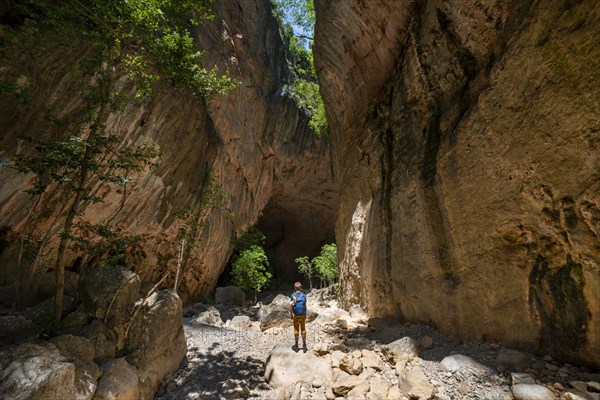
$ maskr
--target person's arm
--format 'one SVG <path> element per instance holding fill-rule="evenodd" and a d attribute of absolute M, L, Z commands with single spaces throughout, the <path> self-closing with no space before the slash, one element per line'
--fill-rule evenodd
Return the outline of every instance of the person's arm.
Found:
<path fill-rule="evenodd" d="M 293 320 L 293 307 L 296 303 L 296 299 L 295 295 L 293 295 L 291 296 L 292 300 L 290 302 L 290 316 Z"/>

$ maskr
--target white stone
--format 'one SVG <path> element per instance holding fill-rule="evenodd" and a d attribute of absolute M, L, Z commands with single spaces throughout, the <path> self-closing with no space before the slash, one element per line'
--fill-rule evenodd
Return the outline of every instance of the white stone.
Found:
<path fill-rule="evenodd" d="M 451 355 L 446 357 L 440 362 L 440 366 L 446 370 L 452 372 L 454 372 L 460 369 L 464 368 L 478 366 L 476 367 L 484 368 L 483 366 L 471 358 L 460 354 Z"/>
<path fill-rule="evenodd" d="M 267 359 L 265 366 L 265 380 L 273 387 L 286 387 L 299 382 L 305 382 L 312 383 L 315 378 L 320 378 L 324 382 L 331 382 L 333 378 L 332 370 L 330 364 L 325 360 L 316 356 L 312 352 L 302 353 L 304 352 L 295 353 L 289 346 L 277 345 L 271 352 Z"/>
<path fill-rule="evenodd" d="M 518 384 L 513 386 L 512 387 L 512 393 L 516 400 L 556 400 L 553 392 L 546 387 L 541 385 L 533 384 Z"/>

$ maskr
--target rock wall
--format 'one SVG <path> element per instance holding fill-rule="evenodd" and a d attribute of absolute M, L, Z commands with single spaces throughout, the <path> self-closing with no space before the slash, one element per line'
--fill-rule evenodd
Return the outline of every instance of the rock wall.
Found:
<path fill-rule="evenodd" d="M 209 210 L 202 219 L 206 223 L 188 269 L 184 273 L 180 294 L 183 299 L 211 293 L 231 253 L 231 239 L 234 234 L 257 222 L 259 217 L 268 222 L 271 215 L 262 213 L 269 201 L 275 206 L 286 199 L 293 199 L 304 206 L 302 212 L 316 224 L 328 221 L 329 227 L 306 239 L 315 248 L 331 234 L 336 211 L 337 186 L 332 183 L 327 145 L 309 130 L 307 117 L 286 94 L 287 65 L 282 41 L 269 2 L 222 0 L 214 4 L 216 19 L 199 27 L 196 33 L 198 47 L 207 53 L 203 61 L 209 66 L 217 65 L 239 83 L 234 93 L 218 97 L 201 104 L 184 93 L 163 89 L 152 103 L 143 107 L 130 106 L 123 112 L 110 114 L 106 129 L 123 135 L 125 144 L 149 143 L 157 145 L 161 154 L 158 166 L 140 173 L 129 187 L 122 205 L 122 194 L 109 187 L 97 186 L 102 203 L 84 205 L 84 217 L 94 223 L 111 219 L 127 233 L 142 236 L 143 248 L 132 257 L 132 264 L 144 281 L 157 281 L 167 270 L 174 275 L 178 245 L 176 237 L 179 226 L 176 216 L 181 209 L 196 206 L 210 176 L 225 195 L 224 203 Z M 74 117 L 82 103 L 78 86 L 70 74 L 69 60 L 85 56 L 86 50 L 73 51 L 58 48 L 33 60 L 32 70 L 24 70 L 31 102 L 23 105 L 3 98 L 0 102 L 0 154 L 2 158 L 0 200 L 0 286 L 33 275 L 27 266 L 36 256 L 35 271 L 51 268 L 57 237 L 53 236 L 38 249 L 44 232 L 56 233 L 60 230 L 61 212 L 54 208 L 43 216 L 39 207 L 31 213 L 33 202 L 23 191 L 28 180 L 5 165 L 13 155 L 22 150 L 19 135 L 31 135 L 41 139 L 61 137 L 66 131 L 47 120 L 48 110 L 57 119 L 68 121 Z M 2 80 L 17 79 L 21 73 L 6 63 L 1 70 Z M 25 251 L 19 261 L 20 245 L 19 238 L 23 235 L 33 239 L 33 248 Z M 47 195 L 40 203 L 55 206 L 62 204 L 59 195 Z M 301 250 L 291 241 L 282 251 L 293 254 Z M 69 255 L 72 264 L 79 254 L 74 251 Z"/>
<path fill-rule="evenodd" d="M 336 233 L 341 269 L 341 288 L 344 305 L 359 303 L 374 316 L 394 316 L 429 323 L 454 336 L 493 340 L 578 362 L 600 365 L 600 115 L 600 49 L 599 4 L 594 1 L 553 0 L 545 2 L 434 0 L 409 2 L 334 0 L 317 3 L 315 60 L 335 144 L 337 178 L 341 189 Z"/>

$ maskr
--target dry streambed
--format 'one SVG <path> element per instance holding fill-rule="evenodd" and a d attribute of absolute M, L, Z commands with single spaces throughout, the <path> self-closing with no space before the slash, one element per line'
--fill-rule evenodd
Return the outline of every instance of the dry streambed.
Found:
<path fill-rule="evenodd" d="M 287 297 L 277 295 L 270 304 L 250 308 L 196 304 L 188 308 L 184 320 L 188 351 L 182 367 L 162 384 L 157 399 L 257 398 L 268 399 L 454 399 L 600 400 L 600 376 L 597 371 L 554 361 L 548 356 L 542 358 L 493 343 L 472 341 L 452 342 L 425 325 L 399 324 L 393 321 L 371 320 L 357 307 L 348 312 L 338 308 L 335 300 L 325 298 L 322 293 L 308 295 L 312 311 L 307 326 L 309 351 L 292 351 L 293 339 L 291 324 L 287 316 Z"/>

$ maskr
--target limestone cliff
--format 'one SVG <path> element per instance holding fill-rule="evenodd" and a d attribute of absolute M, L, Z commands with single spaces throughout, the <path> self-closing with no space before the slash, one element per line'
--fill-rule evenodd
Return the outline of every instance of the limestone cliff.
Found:
<path fill-rule="evenodd" d="M 341 190 L 336 234 L 341 265 L 341 291 L 346 307 L 358 302 L 373 315 L 390 315 L 433 324 L 450 335 L 494 340 L 576 361 L 600 365 L 600 51 L 600 4 L 590 0 L 514 1 L 474 0 L 384 1 L 334 0 L 317 3 L 315 60 L 336 151 L 336 171 Z"/>
<path fill-rule="evenodd" d="M 327 228 L 308 236 L 302 247 L 290 240 L 271 250 L 275 259 L 281 255 L 298 256 L 305 252 L 315 252 L 333 233 L 337 187 L 332 183 L 327 145 L 309 129 L 307 115 L 286 95 L 287 65 L 282 40 L 269 2 L 224 0 L 214 3 L 215 20 L 199 26 L 196 32 L 197 46 L 207 54 L 202 60 L 210 67 L 216 65 L 239 83 L 233 93 L 200 103 L 184 93 L 163 89 L 151 104 L 141 107 L 130 106 L 123 112 L 110 114 L 106 128 L 123 136 L 125 143 L 148 143 L 157 145 L 161 154 L 158 166 L 140 173 L 128 188 L 125 199 L 112 188 L 99 186 L 97 194 L 104 202 L 84 206 L 84 217 L 95 223 L 111 219 L 127 233 L 142 237 L 140 252 L 132 255 L 132 265 L 145 281 L 156 281 L 167 271 L 173 275 L 179 243 L 176 237 L 179 226 L 176 216 L 180 210 L 198 205 L 201 193 L 211 178 L 225 195 L 223 202 L 207 210 L 200 221 L 205 223 L 189 267 L 184 274 L 180 296 L 210 295 L 231 253 L 231 237 L 259 220 L 268 224 L 271 218 L 269 209 L 292 209 L 288 221 L 298 218 L 309 224 L 321 224 Z M 2 230 L 0 257 L 0 285 L 7 285 L 33 274 L 27 267 L 37 255 L 35 270 L 48 269 L 57 241 L 55 236 L 45 243 L 43 237 L 44 232 L 58 233 L 62 218 L 61 211 L 41 212 L 40 206 L 29 216 L 33 202 L 22 190 L 28 186 L 27 178 L 10 169 L 5 162 L 21 149 L 18 137 L 25 134 L 45 139 L 63 136 L 65 127 L 48 120 L 48 113 L 63 120 L 76 114 L 82 100 L 68 61 L 86 53 L 74 54 L 58 47 L 55 51 L 34 57 L 32 70 L 22 72 L 28 85 L 29 104 L 22 104 L 4 99 L 0 103 L 0 154 L 3 158 L 0 197 L 0 226 Z M 22 74 L 6 65 L 1 70 L 3 80 Z M 33 239 L 21 258 L 19 239 L 23 235 Z M 49 194 L 41 202 L 47 205 L 60 205 L 60 196 Z M 70 263 L 76 265 L 79 253 L 71 251 Z M 12 300 L 16 300 L 14 291 L 6 290 Z"/>

